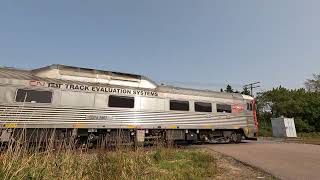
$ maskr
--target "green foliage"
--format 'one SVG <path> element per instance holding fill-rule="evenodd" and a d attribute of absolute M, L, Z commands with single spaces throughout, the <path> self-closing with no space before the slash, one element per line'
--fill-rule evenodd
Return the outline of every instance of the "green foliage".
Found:
<path fill-rule="evenodd" d="M 251 95 L 250 90 L 249 91 L 248 87 L 244 87 L 242 92 L 241 93 L 241 94 L 250 95 Z"/>
<path fill-rule="evenodd" d="M 228 84 L 225 90 L 225 92 L 232 93 L 235 91 L 233 90 L 231 85 Z"/>
<path fill-rule="evenodd" d="M 216 168 L 216 160 L 209 154 L 204 152 L 196 151 L 175 151 L 163 149 L 157 151 L 151 155 L 155 162 L 156 169 L 158 169 L 163 172 L 163 171 L 167 171 L 167 177 L 163 177 L 159 179 L 197 179 L 205 177 L 213 177 L 217 173 Z"/>
<path fill-rule="evenodd" d="M 310 133 L 298 133 L 298 137 L 307 138 L 315 138 L 320 139 L 320 132 L 312 132 Z"/>
<path fill-rule="evenodd" d="M 258 111 L 257 116 L 259 123 L 259 135 L 265 137 L 271 137 L 272 135 L 272 131 L 271 120 L 270 122 L 271 118 L 271 114 L 269 113 L 265 113 L 259 112 Z"/>
<path fill-rule="evenodd" d="M 314 128 L 311 126 L 306 122 L 301 119 L 301 117 L 297 117 L 296 119 L 295 117 L 295 122 L 296 130 L 299 132 L 310 132 L 314 131 Z"/>
<path fill-rule="evenodd" d="M 261 115 L 266 114 L 270 114 L 270 118 L 273 117 L 278 117 L 282 116 L 291 118 L 291 117 L 295 118 L 296 128 L 298 132 L 309 132 L 320 131 L 320 93 L 307 91 L 304 89 L 299 89 L 291 90 L 281 87 L 268 91 L 259 94 L 257 98 L 258 118 L 262 119 L 266 117 Z M 264 121 L 270 121 L 270 119 L 264 119 Z M 269 107 L 270 112 L 266 111 Z"/>

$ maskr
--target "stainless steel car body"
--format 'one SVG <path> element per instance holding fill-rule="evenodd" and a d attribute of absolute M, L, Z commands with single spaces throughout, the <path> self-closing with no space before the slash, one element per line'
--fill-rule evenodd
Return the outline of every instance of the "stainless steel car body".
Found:
<path fill-rule="evenodd" d="M 216 92 L 212 91 L 181 88 L 157 84 L 145 77 L 136 75 L 80 68 L 58 65 L 52 65 L 47 67 L 30 71 L 11 68 L 0 68 L 0 124 L 2 129 L 19 128 L 65 128 L 108 129 L 192 129 L 200 130 L 205 129 L 217 130 L 218 129 L 238 129 L 243 130 L 245 136 L 252 139 L 257 131 L 253 110 L 247 109 L 247 104 L 251 103 L 255 100 L 249 96 L 233 93 Z M 52 99 L 51 103 L 24 102 L 15 102 L 17 89 L 47 90 L 52 92 Z M 108 107 L 108 97 L 111 95 L 134 97 L 134 108 L 118 108 Z M 190 106 L 190 111 L 174 111 L 170 110 L 170 100 L 179 100 L 188 101 Z M 195 112 L 194 102 L 207 102 L 212 104 L 212 112 Z M 233 109 L 233 113 L 217 112 L 216 104 L 230 104 Z"/>

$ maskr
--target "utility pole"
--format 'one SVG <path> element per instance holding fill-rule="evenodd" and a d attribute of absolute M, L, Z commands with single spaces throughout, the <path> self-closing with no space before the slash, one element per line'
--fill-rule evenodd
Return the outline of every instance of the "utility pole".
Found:
<path fill-rule="evenodd" d="M 253 98 L 253 89 L 260 87 L 261 86 L 257 84 L 260 84 L 260 82 L 255 82 L 253 83 L 248 84 L 243 86 L 248 88 L 249 86 L 251 95 Z"/>

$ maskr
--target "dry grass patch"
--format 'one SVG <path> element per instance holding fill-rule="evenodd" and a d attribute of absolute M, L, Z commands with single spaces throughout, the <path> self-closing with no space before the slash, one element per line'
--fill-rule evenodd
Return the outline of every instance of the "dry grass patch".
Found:
<path fill-rule="evenodd" d="M 25 148 L 18 148 L 14 147 L 0 154 L 0 179 L 90 179 L 195 179 L 212 178 L 216 176 L 217 170 L 216 159 L 209 153 L 198 150 L 194 150 L 170 148 L 161 148 L 130 150 L 123 149 L 114 151 L 98 150 L 87 152 L 76 150 L 66 149 L 59 151 L 46 150 L 41 152 L 31 152 Z"/>

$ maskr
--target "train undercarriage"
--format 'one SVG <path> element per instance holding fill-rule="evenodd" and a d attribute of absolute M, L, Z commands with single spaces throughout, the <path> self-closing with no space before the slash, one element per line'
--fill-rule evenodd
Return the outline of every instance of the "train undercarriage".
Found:
<path fill-rule="evenodd" d="M 240 143 L 245 138 L 242 129 L 230 129 L 208 130 L 204 129 L 198 130 L 193 129 L 189 130 L 183 129 L 2 129 L 1 132 L 0 141 L 2 145 L 10 144 L 28 144 L 28 146 L 51 147 L 59 147 L 66 146 L 74 148 L 104 148 L 113 147 L 118 145 L 139 146 L 152 145 L 161 143 L 162 144 L 190 144 L 213 143 Z"/>

